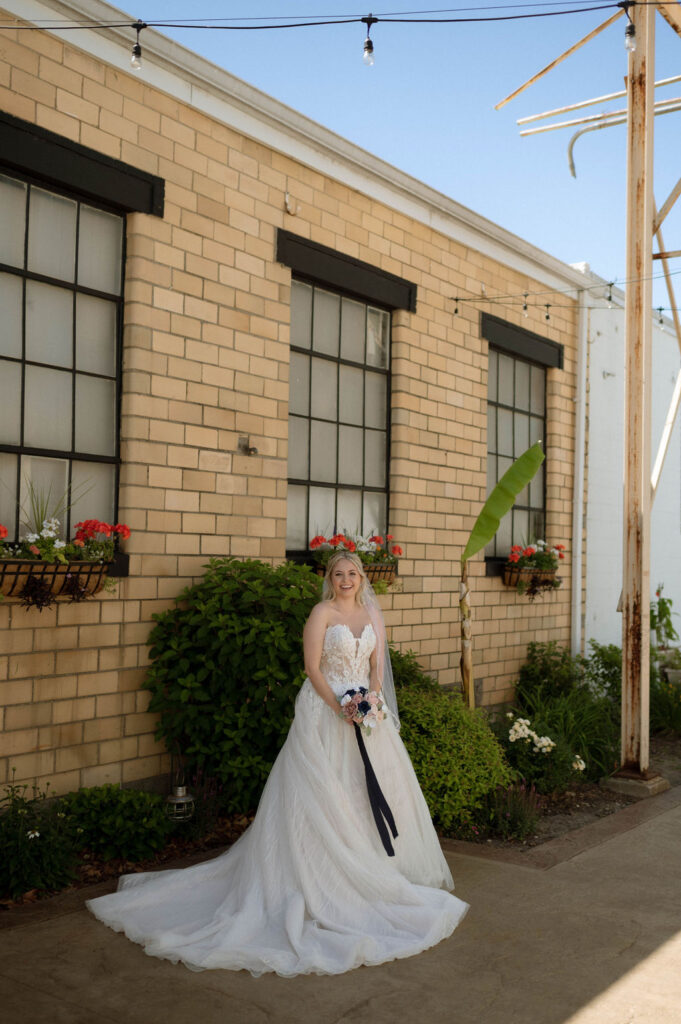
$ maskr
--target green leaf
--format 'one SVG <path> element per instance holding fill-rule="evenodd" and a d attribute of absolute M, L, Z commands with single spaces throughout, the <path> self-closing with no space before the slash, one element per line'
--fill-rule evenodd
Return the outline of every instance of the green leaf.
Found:
<path fill-rule="evenodd" d="M 517 496 L 533 478 L 545 458 L 540 442 L 537 442 L 514 462 L 497 484 L 487 499 L 476 521 L 461 558 L 462 564 L 488 544 L 495 535 L 501 520 L 512 507 Z"/>

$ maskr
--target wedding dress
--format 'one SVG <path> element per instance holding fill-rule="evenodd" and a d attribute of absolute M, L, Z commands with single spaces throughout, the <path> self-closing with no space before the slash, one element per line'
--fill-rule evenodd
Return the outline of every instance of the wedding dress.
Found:
<path fill-rule="evenodd" d="M 185 869 L 127 875 L 120 879 L 118 892 L 88 901 L 88 908 L 104 923 L 144 946 L 146 954 L 183 963 L 194 971 L 213 968 L 246 969 L 256 976 L 271 971 L 283 976 L 341 973 L 361 965 L 373 965 L 419 953 L 453 933 L 469 906 L 446 890 L 454 885 L 406 749 L 389 717 L 366 737 L 366 747 L 379 783 L 392 810 L 400 836 L 394 840 L 395 857 L 388 857 L 381 843 L 368 800 L 364 770 L 353 728 L 336 717 L 307 679 L 296 698 L 294 721 L 270 774 L 252 825 L 228 851 L 210 861 Z M 358 685 L 369 685 L 370 658 L 377 639 L 370 623 L 357 638 L 346 625 L 336 624 L 326 630 L 320 669 L 337 696 Z"/>

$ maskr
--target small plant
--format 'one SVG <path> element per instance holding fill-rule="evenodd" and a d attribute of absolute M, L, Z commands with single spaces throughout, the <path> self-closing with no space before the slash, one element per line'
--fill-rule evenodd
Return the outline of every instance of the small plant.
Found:
<path fill-rule="evenodd" d="M 515 581 L 517 591 L 532 600 L 543 591 L 557 589 L 561 584 L 560 578 L 555 575 L 559 565 L 559 561 L 565 559 L 565 547 L 562 543 L 550 548 L 544 540 L 538 540 L 533 544 L 512 546 L 505 568 L 507 582 Z"/>
<path fill-rule="evenodd" d="M 21 605 L 26 608 L 35 607 L 40 611 L 54 604 L 55 600 L 51 587 L 48 581 L 41 577 L 31 575 L 27 579 L 20 593 Z"/>
<path fill-rule="evenodd" d="M 404 554 L 402 548 L 392 542 L 394 538 L 389 533 L 384 537 L 380 535 L 373 535 L 367 538 L 357 535 L 338 533 L 327 540 L 324 536 L 318 535 L 310 540 L 309 547 L 316 562 L 324 567 L 333 554 L 342 551 L 346 551 L 356 554 L 365 565 L 395 565 L 400 557 Z"/>
<path fill-rule="evenodd" d="M 534 784 L 529 785 L 521 781 L 506 787 L 499 787 L 487 797 L 485 825 L 489 832 L 506 840 L 525 840 L 535 829 L 542 813 L 543 802 Z"/>
<path fill-rule="evenodd" d="M 655 591 L 655 600 L 650 603 L 650 629 L 656 633 L 658 647 L 669 647 L 671 642 L 679 639 L 679 635 L 672 624 L 672 615 L 677 614 L 672 612 L 673 600 L 662 596 L 664 586 L 661 582 Z"/>
<path fill-rule="evenodd" d="M 681 687 L 679 683 L 670 681 L 657 675 L 651 678 L 650 693 L 650 726 L 653 731 L 674 734 L 681 737 Z"/>
<path fill-rule="evenodd" d="M 522 705 L 539 694 L 546 698 L 569 692 L 582 684 L 584 675 L 584 666 L 581 658 L 572 657 L 569 651 L 560 647 L 556 641 L 544 642 L 529 642 L 527 660 L 521 667 L 515 691 L 517 701 Z"/>
<path fill-rule="evenodd" d="M 73 825 L 80 829 L 80 847 L 88 849 L 106 861 L 116 858 L 133 861 L 146 858 L 163 848 L 172 829 L 172 825 L 166 817 L 164 801 L 159 795 L 131 789 L 122 789 L 114 785 L 105 785 L 80 790 L 66 795 L 61 802 L 62 809 L 68 816 Z"/>
<path fill-rule="evenodd" d="M 47 802 L 49 786 L 43 791 L 36 786 L 32 787 L 32 796 L 27 796 L 28 786 L 11 783 L 5 787 L 5 796 L 0 798 L 0 895 L 14 899 L 32 890 L 59 890 L 65 887 L 74 879 L 78 837 L 64 810 L 55 802 Z"/>
<path fill-rule="evenodd" d="M 588 641 L 591 652 L 583 663 L 585 681 L 594 695 L 607 697 L 619 708 L 621 700 L 622 670 L 622 649 L 614 644 L 603 645 L 592 639 Z"/>

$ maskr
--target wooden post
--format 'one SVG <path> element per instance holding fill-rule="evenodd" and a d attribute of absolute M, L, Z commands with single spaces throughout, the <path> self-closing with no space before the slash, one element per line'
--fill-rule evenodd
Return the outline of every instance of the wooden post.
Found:
<path fill-rule="evenodd" d="M 637 49 L 629 56 L 627 138 L 627 213 L 625 331 L 626 335 L 624 493 L 622 720 L 620 774 L 646 779 L 649 765 L 649 702 L 650 502 L 650 436 L 652 301 L 652 245 L 654 214 L 653 183 L 654 63 L 654 5 L 634 4 L 628 9 L 635 27 Z"/>

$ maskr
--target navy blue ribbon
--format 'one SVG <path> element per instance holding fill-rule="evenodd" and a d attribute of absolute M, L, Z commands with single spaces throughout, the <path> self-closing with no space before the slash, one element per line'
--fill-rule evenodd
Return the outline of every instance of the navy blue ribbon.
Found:
<path fill-rule="evenodd" d="M 397 838 L 398 834 L 393 815 L 380 787 L 366 750 L 361 729 L 357 723 L 353 723 L 357 741 L 364 766 L 368 793 L 372 811 L 377 828 L 386 853 L 390 856 L 395 855 L 386 824 L 390 827 L 393 838 Z"/>

